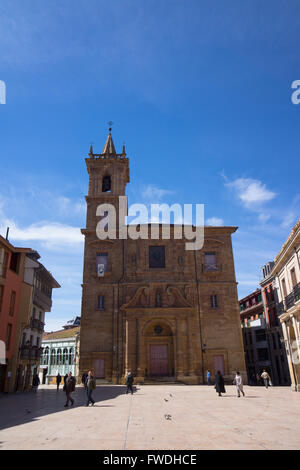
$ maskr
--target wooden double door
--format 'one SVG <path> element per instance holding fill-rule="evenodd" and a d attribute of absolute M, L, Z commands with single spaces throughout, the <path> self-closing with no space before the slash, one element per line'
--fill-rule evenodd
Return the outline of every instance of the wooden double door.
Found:
<path fill-rule="evenodd" d="M 169 366 L 169 344 L 159 344 L 155 345 L 151 344 L 150 347 L 150 377 L 161 377 L 170 375 Z"/>

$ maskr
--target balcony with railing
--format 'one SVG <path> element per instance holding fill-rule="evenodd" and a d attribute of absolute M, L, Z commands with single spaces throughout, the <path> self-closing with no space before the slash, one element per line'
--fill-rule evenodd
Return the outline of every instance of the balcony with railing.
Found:
<path fill-rule="evenodd" d="M 298 283 L 294 288 L 293 290 L 285 299 L 286 308 L 287 310 L 291 308 L 296 302 L 300 300 L 300 283 Z"/>
<path fill-rule="evenodd" d="M 51 297 L 40 290 L 36 288 L 34 290 L 33 303 L 38 306 L 45 311 L 50 311 L 52 306 L 52 302 Z"/>
<path fill-rule="evenodd" d="M 31 318 L 30 323 L 31 330 L 32 329 L 39 331 L 37 332 L 43 333 L 44 331 L 44 326 L 45 324 L 41 321 L 40 320 L 35 318 Z"/>
<path fill-rule="evenodd" d="M 278 315 L 281 315 L 285 310 L 284 302 L 282 301 L 276 304 L 276 310 Z"/>
<path fill-rule="evenodd" d="M 26 345 L 22 345 L 20 349 L 20 355 L 21 359 L 25 359 L 32 360 L 40 359 L 43 349 L 42 347 Z"/>

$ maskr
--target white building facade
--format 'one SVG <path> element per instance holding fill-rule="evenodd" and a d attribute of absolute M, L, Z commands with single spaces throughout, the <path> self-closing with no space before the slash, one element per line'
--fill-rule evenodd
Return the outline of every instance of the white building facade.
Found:
<path fill-rule="evenodd" d="M 293 228 L 290 235 L 284 244 L 281 250 L 275 259 L 275 262 L 271 272 L 274 277 L 274 287 L 277 291 L 277 295 L 278 301 L 277 308 L 282 325 L 284 338 L 292 384 L 292 390 L 300 391 L 300 218 Z"/>

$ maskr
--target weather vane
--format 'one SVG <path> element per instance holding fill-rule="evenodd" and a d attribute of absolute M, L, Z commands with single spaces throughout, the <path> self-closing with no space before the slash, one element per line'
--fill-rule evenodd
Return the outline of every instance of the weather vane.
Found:
<path fill-rule="evenodd" d="M 112 121 L 108 121 L 108 123 L 107 123 L 109 126 L 109 133 L 112 129 L 113 122 Z"/>

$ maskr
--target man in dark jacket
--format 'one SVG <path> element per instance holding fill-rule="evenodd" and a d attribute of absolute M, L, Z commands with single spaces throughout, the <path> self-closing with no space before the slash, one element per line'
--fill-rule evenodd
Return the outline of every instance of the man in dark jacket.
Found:
<path fill-rule="evenodd" d="M 56 377 L 57 390 L 59 390 L 59 388 L 61 381 L 61 375 L 58 373 Z"/>
<path fill-rule="evenodd" d="M 37 392 L 39 384 L 40 384 L 40 380 L 38 375 L 35 373 L 33 377 L 32 384 L 32 388 L 34 392 Z"/>
<path fill-rule="evenodd" d="M 127 395 L 130 390 L 131 394 L 133 394 L 133 386 L 134 378 L 131 372 L 128 372 L 127 379 L 126 377 L 126 382 L 127 388 L 126 393 Z"/>
<path fill-rule="evenodd" d="M 222 396 L 221 393 L 226 393 L 226 391 L 224 385 L 224 379 L 220 371 L 218 371 L 215 377 L 215 386 L 216 392 L 220 395 L 218 396 Z"/>
<path fill-rule="evenodd" d="M 89 406 L 90 401 L 92 403 L 92 407 L 95 403 L 94 399 L 93 401 L 92 393 L 96 388 L 96 381 L 94 377 L 93 378 L 92 373 L 93 372 L 89 371 L 87 376 L 85 384 L 85 388 L 87 391 L 87 402 L 86 406 Z"/>
<path fill-rule="evenodd" d="M 71 372 L 70 371 L 66 380 L 65 387 L 66 396 L 67 400 L 65 405 L 63 406 L 68 407 L 69 401 L 71 401 L 71 406 L 75 405 L 74 404 L 74 400 L 71 396 L 71 393 L 75 391 L 76 380 L 75 377 L 73 377 Z"/>
<path fill-rule="evenodd" d="M 64 379 L 63 391 L 66 391 L 66 381 L 68 377 L 68 374 L 65 374 Z"/>
<path fill-rule="evenodd" d="M 87 373 L 83 373 L 82 378 L 82 385 L 83 383 L 85 390 L 86 388 L 86 383 L 88 376 L 88 374 Z"/>

